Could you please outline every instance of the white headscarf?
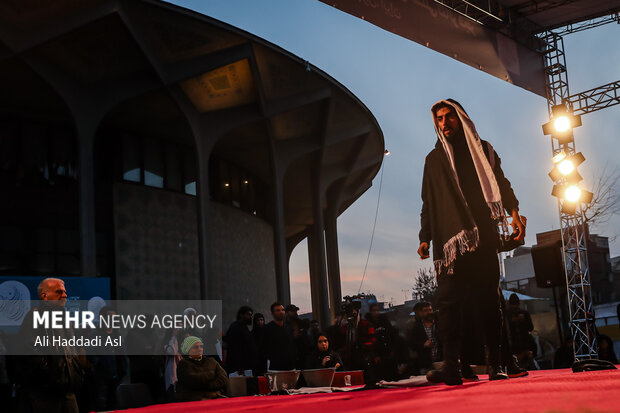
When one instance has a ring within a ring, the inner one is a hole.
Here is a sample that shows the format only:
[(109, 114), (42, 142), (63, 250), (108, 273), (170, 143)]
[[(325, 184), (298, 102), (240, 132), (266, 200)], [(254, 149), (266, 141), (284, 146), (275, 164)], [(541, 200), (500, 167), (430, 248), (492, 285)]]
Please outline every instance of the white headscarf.
[[(483, 194), (491, 212), (491, 218), (494, 220), (505, 220), (505, 215), (501, 200), (501, 195), (499, 187), (492, 168), (485, 154), (482, 146), (482, 142), (477, 132), (474, 124), (460, 104), (452, 99), (438, 101), (431, 107), (434, 108), (441, 103), (445, 104), (453, 108), (457, 114), (461, 122), (465, 138), (476, 170)], [(453, 148), (437, 125), (436, 117), (431, 109), (435, 129), (439, 139), (442, 144), (462, 196), (463, 194), (459, 182), (455, 166)]]

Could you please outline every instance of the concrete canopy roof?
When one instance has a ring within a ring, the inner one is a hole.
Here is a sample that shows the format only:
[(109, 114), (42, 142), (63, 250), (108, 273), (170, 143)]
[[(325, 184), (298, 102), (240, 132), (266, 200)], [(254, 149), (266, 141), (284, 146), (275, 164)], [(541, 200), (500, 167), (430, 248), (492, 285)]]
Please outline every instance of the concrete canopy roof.
[[(227, 24), (186, 9), (155, 0), (57, 0), (50, 2), (31, 0), (10, 0), (0, 3), (0, 69), (13, 73), (25, 66), (54, 88), (77, 118), (81, 110), (71, 105), (72, 94), (89, 95), (102, 108), (101, 118), (116, 126), (146, 131), (160, 137), (206, 147), (218, 155), (250, 171), (271, 187), (279, 180), (283, 183), (285, 233), (289, 249), (306, 236), (308, 226), (313, 223), (311, 181), (319, 178), (324, 205), (339, 215), (370, 187), (383, 159), (384, 143), (382, 132), (370, 111), (346, 88), (319, 69), (273, 44)], [(193, 134), (187, 123), (187, 114), (173, 97), (182, 96), (196, 116), (229, 123), (225, 134), (215, 137)], [(38, 101), (36, 91), (29, 91), (27, 98)]]

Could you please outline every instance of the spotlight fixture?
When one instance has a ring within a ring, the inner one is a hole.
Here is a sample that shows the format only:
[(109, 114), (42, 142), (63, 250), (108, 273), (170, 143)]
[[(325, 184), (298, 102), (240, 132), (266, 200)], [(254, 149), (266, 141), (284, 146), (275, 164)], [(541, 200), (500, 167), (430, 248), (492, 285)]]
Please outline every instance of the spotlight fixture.
[(593, 197), (593, 193), (582, 189), (576, 184), (557, 184), (553, 186), (552, 195), (558, 198), (562, 201), (561, 211), (568, 214), (574, 214), (576, 210), (576, 206), (579, 204), (588, 204), (592, 202)]
[(550, 177), (555, 183), (565, 177), (567, 182), (572, 183), (579, 183), (583, 178), (577, 171), (577, 167), (585, 161), (585, 158), (581, 152), (575, 154), (571, 156), (566, 156), (565, 152), (561, 152), (553, 158), (555, 165), (553, 169), (549, 174)]
[(575, 203), (579, 201), (581, 199), (582, 195), (582, 191), (579, 187), (578, 185), (569, 185), (564, 191), (564, 197), (568, 202)]
[(552, 107), (552, 118), (549, 122), (545, 123), (542, 127), (544, 135), (550, 135), (561, 143), (566, 143), (573, 140), (573, 136), (572, 129), (581, 126), (582, 124), (580, 115), (575, 115), (569, 110), (565, 104), (562, 104)]
[(571, 122), (567, 115), (561, 115), (559, 116), (553, 120), (553, 126), (556, 132), (562, 133), (567, 131), (571, 126)]

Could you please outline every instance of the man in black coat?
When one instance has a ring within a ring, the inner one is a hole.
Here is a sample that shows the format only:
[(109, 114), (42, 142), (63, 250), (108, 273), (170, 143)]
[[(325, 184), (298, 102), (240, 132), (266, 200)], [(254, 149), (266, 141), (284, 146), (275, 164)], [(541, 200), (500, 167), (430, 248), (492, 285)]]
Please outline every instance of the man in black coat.
[[(79, 413), (75, 393), (82, 385), (84, 373), (82, 365), (79, 359), (79, 349), (69, 346), (53, 345), (52, 337), (59, 337), (69, 339), (75, 335), (71, 328), (53, 329), (33, 328), (34, 311), (42, 312), (51, 311), (64, 311), (67, 295), (64, 283), (61, 279), (53, 278), (47, 278), (38, 285), (38, 293), (41, 303), (38, 307), (28, 313), (25, 317), (19, 333), (24, 345), (27, 345), (28, 355), (21, 358), (21, 362), (18, 367), (20, 379), (24, 392), (21, 403), (20, 411), (33, 413), (40, 412)], [(52, 346), (36, 346), (36, 337), (44, 335), (49, 336)]]
[(247, 306), (241, 306), (237, 313), (237, 320), (231, 324), (224, 338), (227, 347), (226, 369), (229, 374), (235, 372), (243, 373), (246, 370), (257, 370), (258, 364), (258, 350), (254, 339), (248, 327), (252, 323), (253, 309)]
[(415, 320), (410, 326), (407, 332), (407, 344), (414, 354), (414, 370), (421, 374), (426, 374), (433, 366), (433, 362), (437, 362), (442, 360), (442, 355), (439, 337), (439, 334), (431, 304), (427, 302), (421, 302), (416, 305), (416, 309), (418, 309)]
[(519, 215), (518, 202), (508, 180), (504, 177), (499, 158), (489, 143), (481, 140), (472, 121), (458, 102), (449, 99), (437, 102), (431, 110), (438, 139), (434, 149), (426, 157), (423, 177), (421, 222), (419, 254), (422, 259), (429, 258), (429, 245), (433, 243), (433, 258), (438, 285), (437, 296), (445, 363), (443, 371), (443, 378), (447, 384), (462, 384), (459, 360), (462, 344), (463, 311), (468, 308), (473, 313), (470, 317), (486, 345), (490, 380), (507, 379), (507, 375), (502, 371), (500, 354), (501, 316), (499, 297), (499, 265), (497, 257), (497, 249), (500, 243), (498, 225), (502, 226), (504, 234), (508, 232), (507, 216), (511, 216), (515, 240), (520, 241), (525, 237), (525, 228)]
[(274, 302), (270, 307), (273, 320), (264, 327), (264, 331), (260, 347), (261, 355), (269, 370), (290, 370), (295, 369), (297, 358), (297, 354), (296, 345), (292, 329), (284, 323), (285, 315), (284, 306), (278, 302)]

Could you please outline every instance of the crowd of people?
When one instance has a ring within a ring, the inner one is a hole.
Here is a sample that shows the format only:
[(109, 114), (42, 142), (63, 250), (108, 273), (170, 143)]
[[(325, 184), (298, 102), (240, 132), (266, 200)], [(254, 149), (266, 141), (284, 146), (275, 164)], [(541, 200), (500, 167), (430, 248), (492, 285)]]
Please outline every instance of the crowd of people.
[[(367, 313), (361, 316), (359, 301), (346, 301), (335, 319), (335, 323), (322, 331), (317, 320), (301, 319), (298, 314), (299, 307), (275, 302), (270, 307), (270, 320), (267, 324), (265, 317), (248, 306), (240, 306), (235, 320), (224, 333), (222, 357), (213, 349), (207, 349), (199, 331), (174, 329), (163, 339), (135, 336), (136, 331), (130, 331), (126, 338), (133, 343), (140, 343), (144, 352), (127, 354), (119, 348), (104, 355), (83, 355), (66, 348), (53, 355), (33, 355), (2, 359), (0, 374), (2, 389), (2, 405), (19, 412), (67, 412), (112, 410), (118, 408), (116, 388), (123, 383), (143, 383), (148, 390), (151, 403), (194, 401), (225, 397), (229, 376), (261, 376), (268, 371), (331, 368), (338, 370), (363, 370), (365, 383), (371, 386), (382, 380), (391, 381), (425, 374), (430, 381), (441, 382), (444, 361), (438, 317), (431, 304), (423, 301), (415, 304), (413, 314), (402, 334), (389, 320), (377, 303), (371, 304)], [(531, 361), (535, 355), (535, 345), (530, 334), (533, 324), (529, 313), (521, 308), (517, 295), (513, 294), (504, 307), (502, 362), (509, 377), (521, 377), (529, 373), (518, 364), (531, 368)], [(476, 343), (476, 338), (464, 330), (464, 347), (461, 351), (461, 375), (464, 382), (478, 380), (471, 364), (485, 364), (481, 343)], [(45, 279), (39, 287), (40, 309), (65, 306), (66, 292), (62, 279)], [(567, 342), (556, 354), (556, 367), (569, 367), (572, 356), (571, 342)], [(613, 343), (601, 336), (599, 342), (601, 355), (614, 360)], [(119, 337), (120, 331), (102, 326), (90, 333), (113, 338)], [(117, 314), (113, 307), (103, 307), (99, 314)], [(188, 308), (185, 315), (195, 310)]]

